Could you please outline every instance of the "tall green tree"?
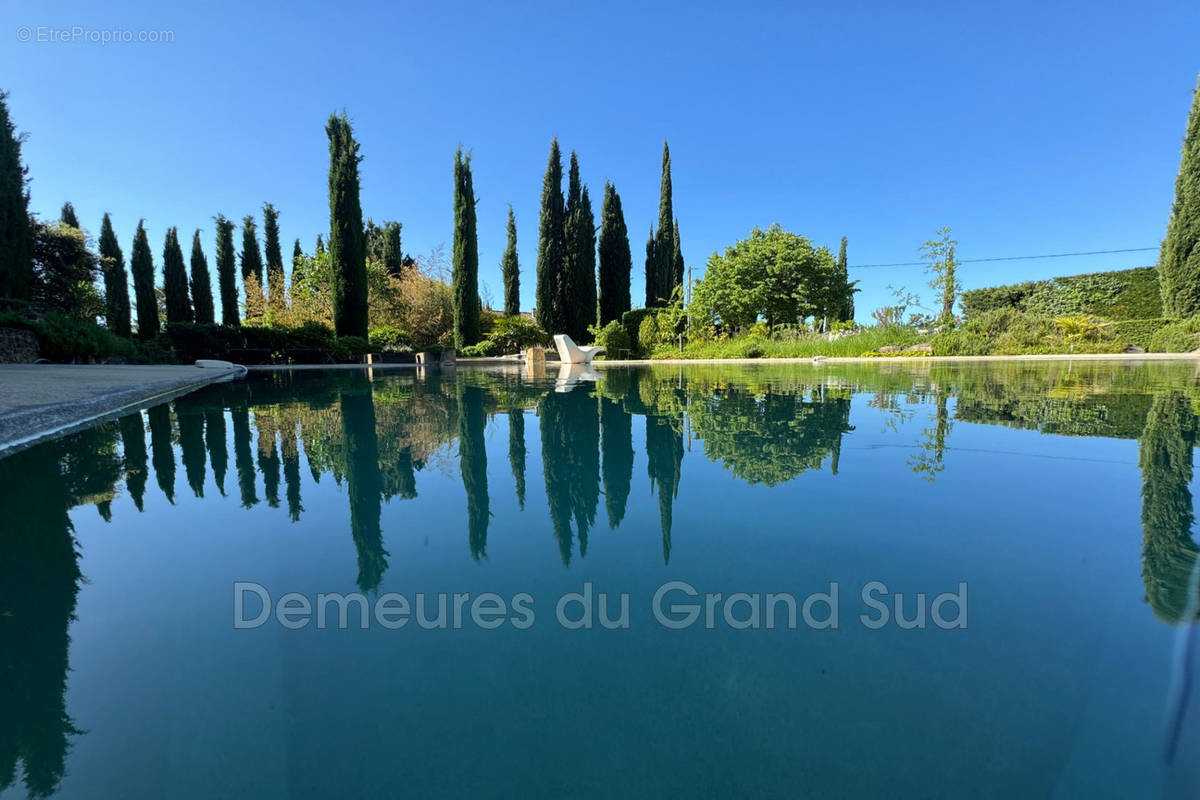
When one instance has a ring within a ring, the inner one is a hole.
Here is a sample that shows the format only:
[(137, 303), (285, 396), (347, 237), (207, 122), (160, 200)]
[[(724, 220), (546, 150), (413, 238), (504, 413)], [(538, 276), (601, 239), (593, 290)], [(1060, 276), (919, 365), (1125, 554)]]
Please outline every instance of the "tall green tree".
[(329, 249), (333, 278), (334, 300), (333, 318), (336, 335), (366, 337), (368, 332), (368, 306), (365, 240), (360, 195), (359, 168), (359, 143), (355, 140), (349, 119), (343, 111), (341, 116), (332, 113), (325, 128), (329, 140), (330, 166), (328, 179), (330, 210), (330, 232)]
[(396, 221), (385, 221), (381, 227), (376, 225), (369, 218), (366, 229), (366, 240), (367, 258), (378, 262), (383, 265), (389, 276), (399, 277), (403, 267), (403, 258), (401, 240), (402, 224)]
[(103, 217), (99, 242), (99, 248), (105, 291), (105, 312), (107, 327), (118, 336), (129, 337), (131, 333), (130, 304), (127, 273), (123, 255), (111, 223), (110, 215), (106, 212)]
[(508, 316), (517, 316), (520, 312), (519, 281), (519, 265), (517, 249), (517, 238), (515, 216), (511, 203), (508, 208), (507, 235), (506, 247), (501, 260), (501, 269), (504, 292), (504, 313)]
[(1198, 82), (1188, 120), (1179, 170), (1175, 186), (1175, 196), (1165, 238), (1161, 247), (1159, 263), (1160, 288), (1165, 312), (1171, 316), (1185, 318), (1200, 313), (1200, 82)]
[(601, 211), (601, 223), (598, 244), (599, 272), (598, 301), (599, 324), (602, 326), (621, 317), (631, 306), (631, 293), (630, 289), (632, 264), (628, 233), (619, 196), (612, 182), (606, 182)]
[(843, 288), (843, 295), (838, 314), (838, 321), (847, 322), (854, 320), (854, 300), (853, 295), (858, 290), (854, 288), (857, 281), (851, 282), (848, 277), (847, 244), (847, 237), (842, 237), (839, 248), (836, 265), (839, 278)]
[[(265, 307), (264, 282), (264, 268), (261, 250), (258, 242), (256, 221), (253, 215), (246, 215), (243, 219), (242, 234), (241, 271), (247, 318), (262, 313)], [(253, 276), (254, 282), (249, 281)]]
[(293, 270), (299, 261), (304, 258), (304, 253), (300, 243), (300, 238), (295, 238), (292, 257), (292, 262)]
[(686, 267), (682, 254), (680, 232), (678, 220), (674, 221), (673, 233), (672, 276), (672, 288), (684, 286), (684, 279)]
[(72, 203), (68, 201), (63, 205), (60, 215), (60, 220), (63, 224), (76, 229), (82, 229)]
[(88, 247), (83, 230), (57, 222), (47, 223), (33, 220), (33, 253), (34, 283), (31, 299), (39, 307), (58, 310), (81, 320), (90, 320), (104, 312), (95, 284), (95, 280), (99, 259)]
[(270, 202), (264, 204), (263, 210), (267, 288), (267, 309), (272, 315), (286, 310), (285, 281), (278, 222), (279, 212)]
[(557, 138), (552, 141), (543, 184), (539, 222), (539, 241), (536, 271), (535, 308), (537, 322), (546, 331), (552, 334), (566, 330), (567, 321), (560, 300), (564, 279), (566, 247), (564, 225), (565, 208), (562, 190), (562, 160)]
[(677, 251), (676, 236), (677, 225), (673, 211), (673, 193), (671, 171), (671, 160), (668, 143), (664, 142), (660, 191), (660, 203), (657, 229), (652, 231), (652, 245), (648, 245), (647, 262), (647, 284), (646, 307), (664, 306), (669, 303), (675, 288), (682, 285), (682, 255)]
[(29, 192), (26, 188), (29, 171), (20, 160), (20, 147), (26, 138), (17, 131), (8, 112), (8, 92), (0, 90), (0, 297), (16, 297), (27, 300), (34, 288), (34, 234), (29, 221)]
[(475, 201), (469, 155), (464, 156), (461, 147), (456, 150), (454, 173), (455, 178), (454, 201), (455, 226), (454, 231), (452, 273), (455, 347), (460, 349), (478, 343), (480, 336), (480, 316), (481, 310), (478, 289), (478, 252)]
[(326, 250), (322, 235), (318, 234), (315, 247), (315, 254), (319, 256), (325, 254)]
[(139, 220), (134, 239), (131, 257), (131, 269), (135, 293), (139, 339), (153, 339), (159, 332), (160, 328), (153, 261), (150, 247), (144, 227), (144, 221)]
[(215, 320), (215, 313), (210, 274), (207, 260), (202, 247), (200, 236), (200, 230), (196, 228), (194, 232), (190, 262), (191, 281), (190, 286), (194, 307), (195, 321), (202, 324), (213, 324)]
[(234, 223), (219, 213), (214, 219), (216, 226), (216, 261), (221, 302), (223, 325), (236, 326), (240, 324), (235, 256), (233, 237)]
[(941, 295), (941, 309), (938, 321), (945, 323), (953, 320), (953, 307), (961, 286), (956, 277), (957, 264), (955, 253), (957, 242), (951, 238), (951, 228), (944, 226), (936, 230), (937, 238), (927, 241), (920, 247), (922, 258), (928, 261), (927, 272), (933, 275), (929, 285)]
[(167, 230), (163, 255), (163, 282), (167, 323), (192, 322), (194, 318), (188, 292), (188, 278), (176, 227), (172, 227)]
[(564, 277), (560, 302), (565, 312), (564, 332), (577, 342), (587, 341), (590, 336), (588, 326), (594, 324), (596, 312), (595, 259), (595, 225), (587, 187), (582, 183), (577, 154), (571, 151), (564, 225), (564, 238), (566, 246)]
[(28, 299), (33, 290), (32, 229), (28, 211), (27, 170), (21, 160), (21, 147), (25, 136), (18, 135), (10, 116), (7, 103), (8, 93), (0, 90), (0, 297)]

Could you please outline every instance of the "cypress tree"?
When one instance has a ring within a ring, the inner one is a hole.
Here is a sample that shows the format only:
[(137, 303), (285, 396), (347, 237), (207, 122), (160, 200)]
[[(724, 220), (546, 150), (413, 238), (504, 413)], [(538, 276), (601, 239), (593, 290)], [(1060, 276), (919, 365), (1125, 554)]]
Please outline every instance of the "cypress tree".
[(193, 314), (188, 294), (188, 278), (178, 237), (177, 228), (171, 227), (167, 231), (163, 255), (163, 281), (167, 323), (189, 322), (193, 321)]
[(213, 324), (215, 320), (215, 314), (210, 275), (207, 259), (203, 251), (200, 236), (200, 230), (196, 228), (193, 238), (190, 263), (191, 275), (191, 292), (194, 305), (195, 321), (202, 324)]
[(660, 204), (657, 231), (653, 233), (653, 246), (648, 255), (647, 273), (654, 275), (654, 294), (647, 286), (647, 307), (667, 305), (675, 288), (682, 284), (682, 274), (676, 279), (677, 267), (682, 268), (682, 257), (678, 254), (675, 239), (676, 224), (673, 212), (671, 162), (668, 143), (664, 142), (660, 191)]
[(296, 238), (294, 242), (292, 261), (293, 270), (295, 269), (297, 264), (303, 259), (304, 255), (299, 238)]
[(315, 254), (319, 256), (325, 254), (326, 250), (323, 238), (321, 234), (318, 234), (315, 247)]
[(364, 232), (359, 187), (358, 165), (361, 159), (348, 117), (344, 113), (339, 117), (332, 113), (325, 128), (329, 140), (330, 166), (328, 179), (330, 210), (330, 235), (329, 246), (334, 292), (334, 325), (337, 335), (366, 337), (368, 332), (368, 306)]
[(565, 263), (564, 202), (562, 191), (562, 166), (559, 146), (556, 138), (552, 140), (546, 172), (544, 176), (539, 223), (539, 240), (537, 264), (535, 297), (537, 322), (547, 332), (552, 334), (566, 330), (564, 311), (559, 301)]
[(274, 312), (285, 310), (286, 306), (283, 265), (278, 222), (279, 213), (271, 203), (265, 203), (263, 208), (264, 222), (265, 250), (268, 300), (268, 307)]
[(685, 270), (685, 266), (681, 250), (681, 243), (678, 219), (674, 221), (673, 234), (672, 282), (672, 287), (683, 287), (684, 283)]
[(223, 324), (237, 327), (240, 323), (238, 304), (238, 294), (233, 235), (234, 223), (219, 213), (215, 218), (216, 228), (216, 261), (221, 302)]
[(154, 270), (151, 252), (144, 226), (144, 221), (139, 220), (134, 240), (131, 257), (131, 269), (135, 292), (139, 339), (152, 339), (160, 332), (157, 300), (154, 281)]
[(599, 259), (599, 295), (598, 300), (599, 322), (601, 326), (615, 320), (620, 320), (624, 312), (630, 310), (631, 304), (630, 288), (632, 263), (630, 245), (619, 194), (611, 182), (606, 182), (601, 211), (601, 224), (598, 243)]
[(399, 277), (403, 267), (403, 259), (401, 235), (402, 231), (402, 224), (396, 221), (386, 221), (383, 231), (383, 235), (381, 259), (388, 274), (393, 277)]
[(577, 154), (572, 150), (570, 161), (564, 225), (565, 256), (564, 279), (561, 286), (559, 302), (564, 313), (564, 332), (577, 342), (587, 341), (589, 325), (594, 323), (596, 298), (595, 279), (595, 243), (594, 220), (587, 191), (581, 180)]
[(60, 215), (60, 220), (62, 224), (76, 229), (82, 229), (72, 203), (68, 201), (64, 203)]
[(99, 249), (105, 288), (105, 308), (106, 322), (110, 331), (119, 336), (129, 337), (131, 332), (130, 305), (128, 281), (123, 254), (112, 226), (109, 214), (104, 213), (99, 240)]
[(842, 236), (836, 264), (840, 283), (844, 294), (838, 316), (838, 321), (847, 322), (854, 319), (854, 285), (848, 278), (847, 243), (847, 238)]
[(658, 305), (658, 299), (661, 295), (661, 287), (655, 254), (655, 237), (654, 226), (651, 224), (646, 247), (645, 274), (645, 308), (652, 308)]
[(1200, 83), (1198, 83), (1188, 120), (1180, 166), (1175, 185), (1175, 196), (1165, 238), (1161, 247), (1158, 271), (1164, 310), (1167, 315), (1184, 318), (1200, 313)]
[(455, 346), (460, 349), (478, 343), (480, 336), (480, 302), (478, 292), (478, 253), (475, 204), (469, 154), (464, 157), (460, 146), (456, 151), (454, 172), (455, 178), (454, 205), (455, 221), (453, 251), (453, 268), (452, 272)]
[(508, 209), (507, 232), (507, 241), (505, 250), (501, 260), (501, 268), (504, 291), (504, 313), (508, 316), (517, 316), (520, 312), (519, 283), (519, 265), (517, 249), (517, 239), (515, 217), (511, 203)]
[(32, 293), (33, 281), (32, 246), (32, 228), (28, 211), (27, 168), (21, 163), (21, 147), (24, 137), (17, 134), (7, 106), (8, 93), (0, 90), (0, 297), (28, 299)]
[[(250, 309), (262, 309), (264, 301), (264, 270), (262, 256), (256, 235), (257, 231), (255, 219), (252, 215), (246, 215), (243, 219), (243, 228), (241, 262), (241, 273), (248, 316)], [(257, 280), (257, 289), (247, 283), (251, 275)]]

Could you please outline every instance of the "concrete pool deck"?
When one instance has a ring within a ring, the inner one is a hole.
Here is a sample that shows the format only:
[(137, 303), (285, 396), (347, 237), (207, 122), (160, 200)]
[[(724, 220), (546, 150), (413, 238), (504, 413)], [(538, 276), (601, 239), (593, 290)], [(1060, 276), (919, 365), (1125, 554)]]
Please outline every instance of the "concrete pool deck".
[(211, 369), (189, 366), (0, 364), (0, 458), (46, 439), (56, 437), (132, 410), (168, 400), (240, 371), (227, 369)]

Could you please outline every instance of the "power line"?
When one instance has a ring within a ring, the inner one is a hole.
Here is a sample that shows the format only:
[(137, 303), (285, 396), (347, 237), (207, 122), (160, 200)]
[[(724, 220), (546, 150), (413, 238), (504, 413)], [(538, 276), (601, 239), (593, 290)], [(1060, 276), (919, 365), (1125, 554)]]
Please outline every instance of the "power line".
[[(958, 260), (957, 263), (973, 263), (1027, 260), (1081, 256), (1116, 254), (1158, 250), (1158, 247), (1135, 248), (1051, 254), (965, 259)], [(925, 266), (929, 262), (921, 261), (919, 262), (906, 262), (871, 264), (850, 265), (849, 269), (868, 268), (891, 267)]]

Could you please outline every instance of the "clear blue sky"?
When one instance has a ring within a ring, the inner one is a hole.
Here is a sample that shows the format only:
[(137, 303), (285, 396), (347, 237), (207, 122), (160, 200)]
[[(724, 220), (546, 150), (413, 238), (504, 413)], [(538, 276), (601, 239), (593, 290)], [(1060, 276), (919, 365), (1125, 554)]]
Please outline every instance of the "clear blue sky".
[[(345, 107), (362, 145), (362, 198), (365, 215), (402, 221), (405, 251), (422, 253), (452, 237), (452, 157), (458, 143), (472, 151), (479, 223), (481, 280), (500, 303), (499, 263), (508, 202), (517, 211), (523, 307), (532, 306), (540, 189), (550, 138), (577, 152), (598, 211), (604, 180), (613, 180), (622, 196), (634, 255), (634, 299), (642, 297), (642, 255), (649, 226), (656, 218), (662, 141), (669, 138), (685, 261), (700, 273), (709, 254), (773, 220), (832, 248), (847, 235), (851, 265), (915, 260), (917, 246), (940, 225), (952, 225), (962, 258), (1156, 246), (1164, 233), (1187, 113), (1200, 67), (1200, 3), (1037, 2), (975, 3), (559, 3), (438, 2), (165, 4), (146, 2), (6, 4), (0, 34), (0, 80), (18, 128), (26, 132), (33, 210), (49, 218), (69, 199), (92, 234), (109, 210), (127, 256), (138, 219), (145, 217), (158, 267), (166, 227), (202, 228), (211, 263), (214, 213), (237, 219), (271, 201), (280, 209), (285, 254), (298, 236), (307, 250), (328, 226), (326, 117)], [(973, 265), (961, 270), (966, 287), (1154, 262), (1155, 252), (1115, 256)], [(173, 30), (172, 43), (19, 42), (18, 28), (71, 27)], [(888, 300), (887, 284), (904, 284), (933, 301), (920, 268), (859, 269), (858, 319)]]

